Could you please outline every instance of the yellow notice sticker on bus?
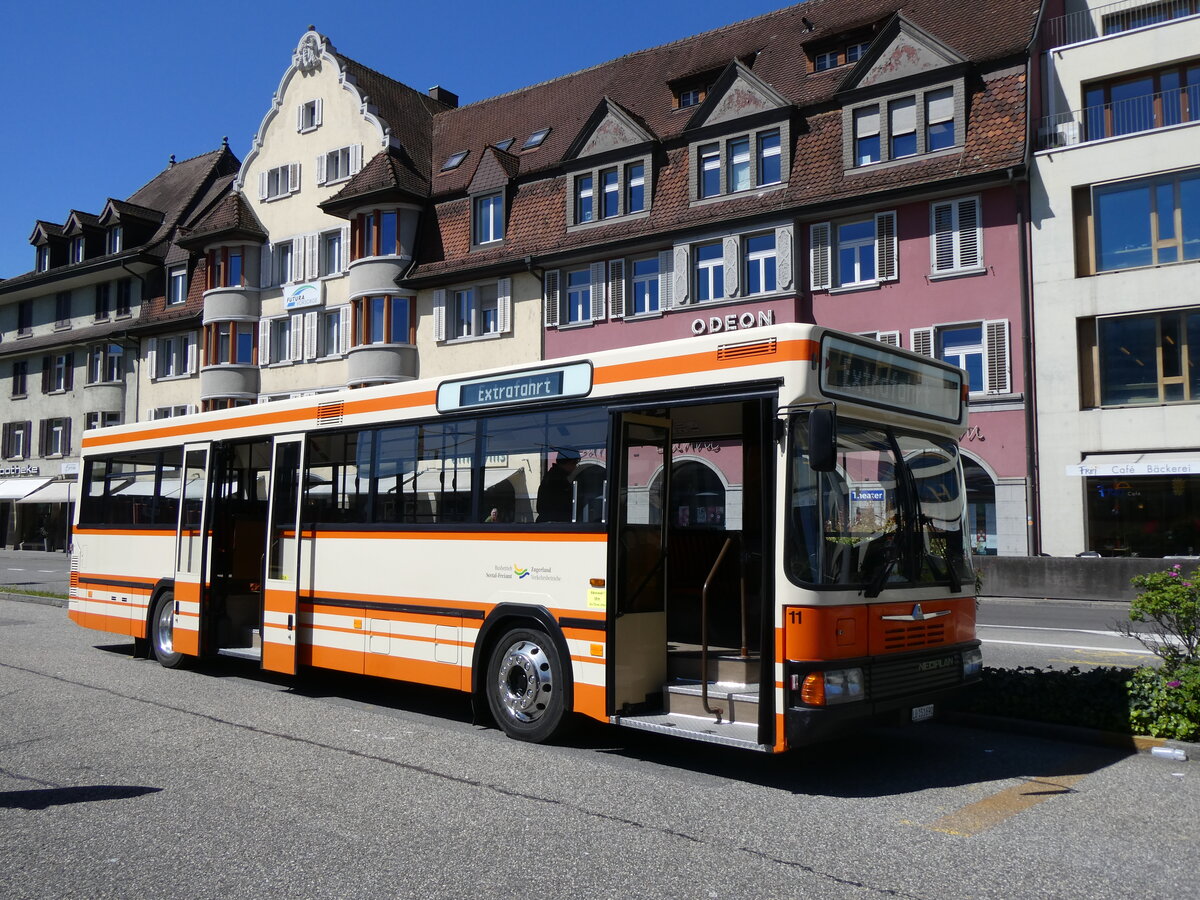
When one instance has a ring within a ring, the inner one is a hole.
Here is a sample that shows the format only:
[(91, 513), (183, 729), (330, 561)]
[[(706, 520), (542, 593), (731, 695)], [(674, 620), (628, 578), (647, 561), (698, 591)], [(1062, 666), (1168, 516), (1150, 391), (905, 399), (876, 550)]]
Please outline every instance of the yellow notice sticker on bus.
[(587, 596), (587, 608), (591, 610), (606, 610), (607, 605), (606, 598), (606, 589), (602, 588), (589, 588)]

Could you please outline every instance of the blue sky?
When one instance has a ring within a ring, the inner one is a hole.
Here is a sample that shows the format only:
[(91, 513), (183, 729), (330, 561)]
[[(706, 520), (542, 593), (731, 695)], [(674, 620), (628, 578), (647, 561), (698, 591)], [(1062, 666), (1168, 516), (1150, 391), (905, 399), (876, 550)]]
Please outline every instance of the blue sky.
[(218, 4), (133, 0), (117, 3), (67, 1), (9, 4), (0, 65), (6, 137), (0, 143), (0, 170), (9, 173), (0, 196), (0, 277), (11, 277), (33, 269), (34, 251), (27, 241), (38, 218), (62, 223), (72, 208), (99, 214), (107, 197), (126, 198), (166, 166), (171, 153), (181, 160), (218, 148), (224, 135), (243, 159), (302, 32), (313, 23), (341, 52), (421, 91), (439, 83), (467, 103), (571, 72), (629, 53), (791, 5), (784, 0), (606, 0), (601, 4), (530, 0), (515, 4), (461, 0), (457, 2), (256, 2)]

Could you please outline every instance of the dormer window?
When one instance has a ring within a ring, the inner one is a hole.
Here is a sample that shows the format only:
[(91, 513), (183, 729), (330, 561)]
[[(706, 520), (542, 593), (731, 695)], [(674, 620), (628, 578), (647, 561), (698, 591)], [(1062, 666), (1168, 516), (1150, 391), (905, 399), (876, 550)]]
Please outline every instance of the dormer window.
[(80, 236), (72, 239), (70, 246), (70, 263), (76, 263), (84, 262), (85, 257), (85, 242), (84, 237)]
[(109, 229), (106, 235), (106, 252), (109, 254), (119, 253), (123, 248), (123, 228), (119, 225), (115, 225)]
[(870, 42), (861, 42), (848, 44), (845, 49), (845, 60), (848, 64), (858, 61), (866, 52)]
[(495, 193), (476, 197), (473, 202), (473, 244), (480, 245), (501, 242), (504, 238), (504, 198), (502, 193)]
[(820, 72), (835, 67), (839, 65), (839, 55), (837, 50), (816, 53), (813, 59), (814, 71)]
[(647, 179), (650, 168), (650, 156), (642, 155), (624, 163), (590, 169), (574, 174), (568, 182), (568, 195), (566, 199), (567, 223), (568, 229), (583, 226), (594, 227), (632, 215), (645, 214), (650, 202), (650, 192), (647, 186)]
[(515, 140), (514, 138), (508, 138), (499, 142), (495, 145), (496, 149), (506, 152), (511, 148)]
[(699, 88), (693, 88), (680, 91), (678, 95), (678, 108), (682, 109), (696, 106), (703, 102), (704, 96), (704, 91)]
[(847, 169), (878, 163), (912, 158), (962, 145), (965, 121), (962, 81), (950, 85), (941, 85), (922, 91), (881, 98), (876, 101), (843, 110), (843, 127), (851, 131), (851, 140), (847, 142), (847, 155), (844, 162)]
[(871, 43), (871, 40), (851, 40), (844, 43), (839, 42), (833, 45), (825, 44), (818, 49), (810, 50), (810, 72), (820, 72), (855, 63), (864, 56)]
[(594, 204), (593, 177), (589, 174), (575, 177), (575, 223), (580, 224), (593, 221), (594, 215)]
[(45, 245), (36, 247), (36, 271), (41, 272), (49, 271), (50, 266), (50, 248)]
[(696, 171), (693, 199), (704, 200), (784, 183), (787, 168), (783, 152), (783, 127), (772, 127), (696, 146), (694, 160)]
[(531, 150), (541, 146), (552, 129), (548, 127), (534, 132), (529, 136), (521, 148), (522, 151)]

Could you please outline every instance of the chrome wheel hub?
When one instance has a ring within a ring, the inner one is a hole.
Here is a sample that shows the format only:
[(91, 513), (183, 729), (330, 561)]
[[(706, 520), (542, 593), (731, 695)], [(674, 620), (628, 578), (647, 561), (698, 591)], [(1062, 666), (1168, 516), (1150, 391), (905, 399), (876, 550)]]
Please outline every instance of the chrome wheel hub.
[(521, 640), (509, 647), (503, 658), (496, 674), (499, 699), (504, 708), (514, 719), (526, 723), (535, 722), (545, 713), (554, 689), (552, 668), (546, 655), (538, 645), (526, 640)]
[(157, 648), (161, 655), (167, 656), (173, 653), (173, 603), (168, 602), (161, 605), (158, 612), (155, 633), (155, 640)]

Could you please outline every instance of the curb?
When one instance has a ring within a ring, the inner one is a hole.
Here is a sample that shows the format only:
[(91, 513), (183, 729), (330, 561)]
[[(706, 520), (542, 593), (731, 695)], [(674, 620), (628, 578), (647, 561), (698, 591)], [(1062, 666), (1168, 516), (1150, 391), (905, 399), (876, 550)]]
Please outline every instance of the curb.
[(1120, 733), (1069, 725), (953, 711), (947, 711), (940, 716), (943, 722), (984, 730), (1009, 732), (1069, 742), (1149, 754), (1156, 748), (1168, 748), (1183, 751), (1189, 760), (1200, 759), (1200, 744), (1170, 739)]
[(5, 592), (0, 592), (0, 599), (5, 599), (14, 601), (65, 608), (69, 605), (67, 598), (52, 597), (15, 593)]

